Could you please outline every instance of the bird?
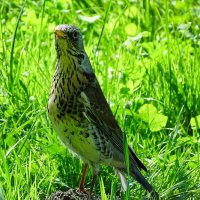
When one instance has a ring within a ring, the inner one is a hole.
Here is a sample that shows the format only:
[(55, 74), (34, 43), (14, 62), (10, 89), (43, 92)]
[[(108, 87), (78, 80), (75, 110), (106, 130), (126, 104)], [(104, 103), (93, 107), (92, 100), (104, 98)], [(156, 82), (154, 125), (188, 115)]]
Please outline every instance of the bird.
[[(92, 193), (99, 170), (99, 165), (112, 166), (116, 172), (120, 179), (122, 187), (125, 191), (127, 188), (126, 178), (127, 170), (125, 162), (123, 133), (117, 122), (105, 97), (95, 74), (87, 54), (84, 48), (83, 40), (81, 32), (79, 28), (75, 26), (66, 24), (61, 24), (56, 26), (54, 32), (55, 37), (56, 63), (55, 72), (52, 81), (48, 102), (48, 114), (53, 127), (61, 141), (67, 148), (81, 159), (84, 163), (82, 175), (79, 187), (80, 191), (84, 191), (84, 183), (87, 169), (89, 164), (93, 170), (93, 176), (90, 187), (90, 192)], [(129, 174), (148, 191), (154, 199), (159, 199), (159, 195), (141, 173), (141, 170), (147, 171), (147, 169), (136, 155), (132, 148), (128, 145), (129, 165)]]

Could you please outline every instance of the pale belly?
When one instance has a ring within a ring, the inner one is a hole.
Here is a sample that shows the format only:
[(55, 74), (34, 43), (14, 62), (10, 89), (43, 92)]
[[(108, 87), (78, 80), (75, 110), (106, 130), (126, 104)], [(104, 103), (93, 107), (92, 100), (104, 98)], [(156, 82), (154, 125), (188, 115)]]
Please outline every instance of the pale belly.
[(90, 129), (92, 129), (92, 127), (86, 131), (86, 130), (81, 123), (76, 122), (72, 119), (68, 117), (67, 116), (63, 122), (59, 120), (59, 123), (55, 123), (54, 121), (55, 120), (50, 118), (52, 122), (53, 126), (53, 127), (63, 144), (67, 146), (68, 149), (77, 155), (85, 162), (97, 162), (100, 158), (100, 152), (96, 151), (97, 147), (95, 144), (92, 134), (89, 134)]
[(76, 115), (65, 113), (61, 115), (55, 102), (50, 97), (48, 105), (48, 113), (54, 129), (58, 135), (60, 139), (67, 147), (71, 151), (80, 157), (84, 162), (91, 163), (100, 163), (108, 165), (112, 162), (112, 150), (110, 145), (106, 141), (102, 142), (102, 138), (97, 131), (96, 127), (91, 123), (88, 120), (85, 116), (79, 117), (75, 114)]

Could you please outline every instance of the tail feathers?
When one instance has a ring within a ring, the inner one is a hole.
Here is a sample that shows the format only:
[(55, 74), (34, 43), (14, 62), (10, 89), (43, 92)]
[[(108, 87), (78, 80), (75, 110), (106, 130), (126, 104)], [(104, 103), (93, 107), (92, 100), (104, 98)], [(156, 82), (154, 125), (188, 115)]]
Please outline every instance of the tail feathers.
[(141, 184), (151, 195), (153, 199), (157, 200), (159, 199), (159, 195), (158, 194), (148, 182), (141, 173), (138, 168), (134, 167), (131, 170), (131, 176)]
[(115, 167), (115, 171), (119, 178), (120, 178), (122, 190), (125, 192), (127, 189), (127, 183), (124, 172), (121, 171), (116, 168)]
[[(144, 187), (150, 194), (152, 199), (159, 200), (159, 196), (157, 192), (154, 189), (148, 182), (141, 173), (137, 167), (132, 167), (130, 171), (130, 175)], [(125, 173), (124, 169), (120, 168), (115, 168), (115, 171), (118, 176), (120, 179), (123, 191), (126, 191), (127, 189), (127, 182), (125, 177)]]
[(137, 166), (141, 169), (145, 170), (147, 173), (147, 169), (144, 165), (139, 159), (136, 155), (133, 149), (129, 146), (129, 151), (130, 157), (132, 157), (133, 158), (133, 162), (136, 162)]

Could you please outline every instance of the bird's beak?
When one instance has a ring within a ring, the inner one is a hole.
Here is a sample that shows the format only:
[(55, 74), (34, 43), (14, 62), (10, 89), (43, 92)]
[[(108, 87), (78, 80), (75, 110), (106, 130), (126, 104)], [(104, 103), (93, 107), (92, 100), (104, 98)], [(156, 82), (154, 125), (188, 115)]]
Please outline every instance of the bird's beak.
[(54, 32), (57, 37), (64, 37), (65, 33), (64, 35), (64, 32), (59, 29), (55, 29), (55, 31)]

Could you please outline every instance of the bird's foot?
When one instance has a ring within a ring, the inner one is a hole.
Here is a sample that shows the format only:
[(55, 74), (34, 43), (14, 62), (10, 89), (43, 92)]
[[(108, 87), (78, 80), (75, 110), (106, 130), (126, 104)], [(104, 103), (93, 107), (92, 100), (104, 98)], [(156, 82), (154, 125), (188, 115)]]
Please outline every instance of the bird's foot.
[(88, 193), (88, 192), (85, 188), (80, 186), (78, 189), (80, 192), (84, 193)]
[(82, 187), (78, 187), (80, 188), (78, 190), (82, 193), (87, 194), (88, 198), (88, 200), (93, 200), (94, 198), (94, 194), (89, 191), (91, 190), (88, 190)]

